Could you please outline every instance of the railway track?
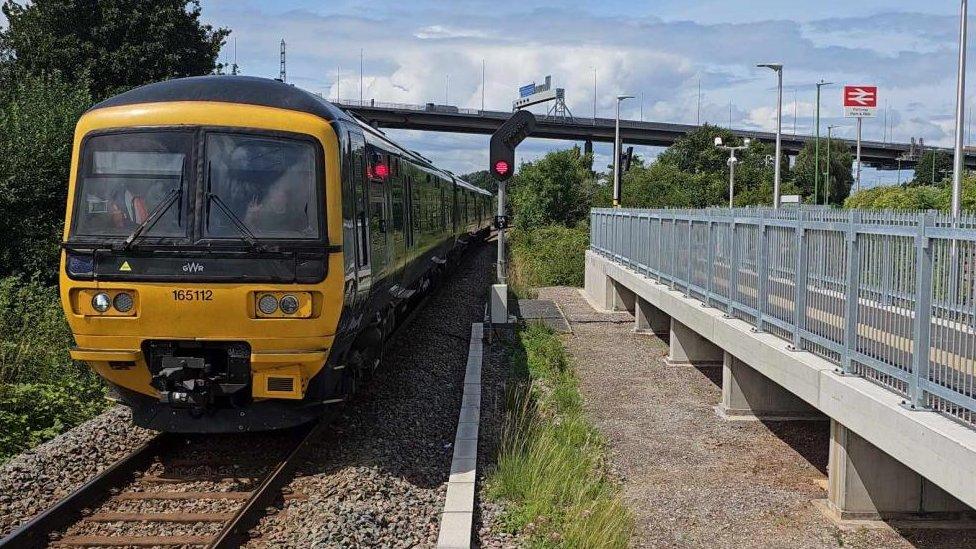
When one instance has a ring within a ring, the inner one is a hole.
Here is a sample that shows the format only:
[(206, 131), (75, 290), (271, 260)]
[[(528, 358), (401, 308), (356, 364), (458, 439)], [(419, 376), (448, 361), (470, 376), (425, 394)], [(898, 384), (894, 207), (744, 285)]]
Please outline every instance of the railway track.
[(160, 434), (0, 541), (2, 548), (41, 547), (199, 547), (218, 548), (239, 547), (247, 538), (247, 534), (279, 496), (303, 450), (318, 436), (329, 420), (325, 418), (313, 424), (284, 433), (265, 434), (263, 440), (228, 437), (183, 436), (167, 433)]

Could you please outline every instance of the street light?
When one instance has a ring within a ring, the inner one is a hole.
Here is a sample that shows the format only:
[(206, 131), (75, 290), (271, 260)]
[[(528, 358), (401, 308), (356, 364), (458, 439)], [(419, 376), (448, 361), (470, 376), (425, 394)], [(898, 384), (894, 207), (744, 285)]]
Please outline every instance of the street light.
[(961, 188), (964, 165), (964, 139), (963, 126), (965, 119), (964, 115), (966, 59), (967, 53), (967, 22), (968, 4), (967, 0), (961, 0), (960, 15), (959, 48), (955, 123), (954, 166), (952, 188), (951, 212), (954, 218), (958, 218), (961, 213)]
[(623, 100), (635, 97), (630, 95), (617, 95), (616, 100), (615, 132), (613, 169), (614, 173), (613, 184), (614, 182), (613, 193), (613, 206), (619, 209), (621, 200), (620, 171), (620, 104)]
[(830, 185), (830, 170), (831, 164), (830, 160), (831, 150), (832, 129), (840, 127), (839, 125), (828, 125), (827, 154), (825, 185), (825, 200), (824, 205), (829, 207)]
[(714, 140), (715, 146), (720, 149), (730, 151), (730, 156), (727, 162), (729, 169), (729, 206), (731, 210), (734, 206), (734, 175), (735, 165), (738, 161), (735, 155), (736, 151), (747, 149), (751, 143), (751, 139), (747, 138), (743, 139), (743, 145), (739, 146), (731, 146), (723, 145), (723, 139), (718, 135)]
[(780, 196), (781, 176), (780, 172), (781, 156), (782, 113), (783, 73), (783, 63), (765, 63), (763, 64), (758, 64), (757, 67), (764, 68), (769, 68), (777, 73), (778, 81), (777, 123), (775, 155), (773, 208), (780, 208)]
[(822, 86), (828, 86), (833, 84), (833, 82), (826, 82), (822, 79), (816, 85), (817, 92), (816, 95), (816, 119), (815, 124), (816, 128), (815, 147), (815, 175), (814, 204), (819, 203), (819, 180), (820, 176), (819, 159), (820, 119), (821, 91)]

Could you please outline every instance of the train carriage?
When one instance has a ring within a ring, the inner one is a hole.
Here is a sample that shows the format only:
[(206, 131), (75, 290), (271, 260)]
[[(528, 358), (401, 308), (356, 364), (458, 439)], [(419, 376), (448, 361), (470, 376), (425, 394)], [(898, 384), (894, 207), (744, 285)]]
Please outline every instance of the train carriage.
[(146, 85), (97, 104), (79, 119), (74, 143), (61, 268), (61, 300), (77, 344), (71, 357), (89, 363), (131, 408), (137, 425), (168, 431), (207, 432), (276, 429), (304, 423), (320, 415), (324, 407), (347, 397), (378, 363), (384, 341), (418, 298), (441, 277), (467, 244), (487, 232), (495, 199), (488, 192), (470, 185), (317, 96), (281, 82), (253, 77), (205, 76)]

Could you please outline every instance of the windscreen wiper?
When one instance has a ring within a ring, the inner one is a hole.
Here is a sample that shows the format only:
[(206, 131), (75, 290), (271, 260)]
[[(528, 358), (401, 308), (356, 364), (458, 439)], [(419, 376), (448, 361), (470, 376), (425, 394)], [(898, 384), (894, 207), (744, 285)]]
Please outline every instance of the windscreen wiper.
[(232, 222), (238, 230), (242, 239), (248, 243), (251, 247), (255, 248), (260, 247), (252, 231), (247, 226), (223, 201), (218, 195), (212, 192), (207, 193), (208, 202), (216, 204), (219, 208)]
[(182, 195), (182, 178), (180, 187), (171, 190), (169, 194), (152, 210), (148, 216), (125, 240), (121, 246), (122, 251), (128, 249), (139, 236), (147, 230), (151, 229), (161, 217)]

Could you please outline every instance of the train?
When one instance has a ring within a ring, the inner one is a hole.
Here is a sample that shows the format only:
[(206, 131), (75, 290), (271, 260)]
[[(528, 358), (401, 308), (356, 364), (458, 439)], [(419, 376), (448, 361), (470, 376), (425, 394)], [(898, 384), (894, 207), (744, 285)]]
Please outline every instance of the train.
[(106, 381), (118, 400), (131, 407), (134, 424), (159, 431), (209, 433), (283, 429), (316, 420), (332, 405), (347, 399), (378, 367), (385, 342), (428, 290), (444, 278), (466, 249), (490, 231), (496, 197), (452, 174), (318, 95), (277, 80), (243, 76), (213, 75), (169, 80), (136, 88), (100, 102), (79, 117), (74, 137), (60, 270), (60, 300), (75, 341), (70, 356), (87, 364)]

